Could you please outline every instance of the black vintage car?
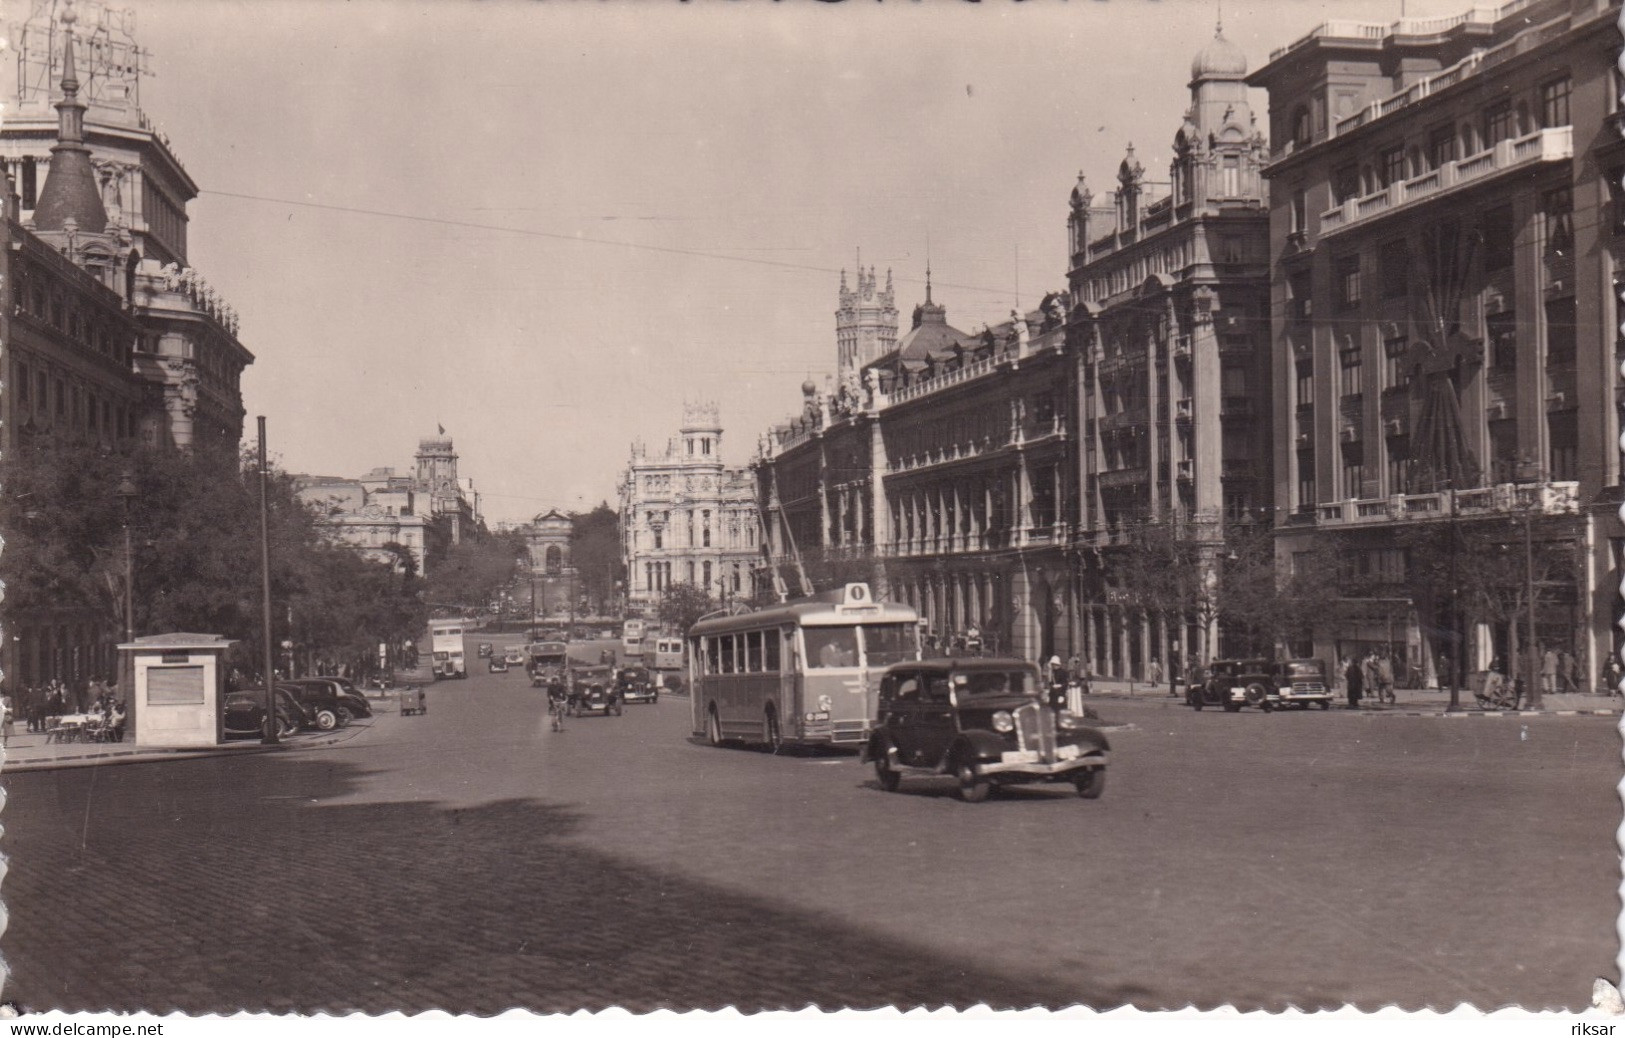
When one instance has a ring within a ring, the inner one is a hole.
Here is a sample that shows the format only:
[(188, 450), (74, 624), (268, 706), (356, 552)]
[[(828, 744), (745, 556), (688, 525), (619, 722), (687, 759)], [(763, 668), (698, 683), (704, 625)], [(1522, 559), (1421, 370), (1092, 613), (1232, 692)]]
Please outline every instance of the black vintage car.
[(1199, 711), (1206, 706), (1220, 706), (1228, 712), (1237, 712), (1244, 706), (1252, 706), (1267, 712), (1287, 706), (1295, 705), (1305, 709), (1312, 704), (1329, 710), (1332, 693), (1326, 679), (1325, 664), (1317, 659), (1276, 660), (1256, 658), (1214, 660), (1208, 668), (1205, 677), (1190, 684), (1186, 692), (1186, 703)]
[[(226, 736), (258, 736), (263, 734), (262, 724), (265, 713), (265, 689), (247, 689), (228, 693), (222, 703), (224, 731)], [(277, 733), (280, 739), (292, 736), (311, 721), (295, 696), (287, 689), (279, 687), (276, 692)]]
[(612, 666), (573, 666), (569, 672), (567, 710), (573, 716), (580, 716), (590, 711), (618, 715), (622, 714), (622, 704)]
[(329, 682), (312, 679), (301, 679), (290, 682), (280, 682), (277, 687), (289, 691), (298, 700), (305, 714), (304, 727), (325, 731), (329, 731), (348, 725), (356, 715), (340, 695), (340, 689)]
[(336, 698), (337, 704), (349, 713), (352, 718), (370, 718), (372, 713), (369, 701), (348, 679), (334, 676), (319, 676), (286, 680), (282, 684), (311, 688), (331, 690)]
[(626, 703), (637, 702), (655, 703), (658, 699), (658, 685), (650, 671), (642, 666), (628, 666), (620, 669), (617, 674), (617, 687), (620, 698)]
[(881, 788), (896, 791), (903, 773), (954, 776), (960, 797), (968, 802), (982, 801), (994, 785), (1042, 782), (1072, 782), (1079, 796), (1093, 800), (1103, 793), (1109, 746), (1105, 736), (1087, 721), (1046, 703), (1042, 679), (1036, 666), (1019, 659), (953, 658), (897, 663), (888, 668), (881, 680), (876, 725), (862, 758), (872, 763)]

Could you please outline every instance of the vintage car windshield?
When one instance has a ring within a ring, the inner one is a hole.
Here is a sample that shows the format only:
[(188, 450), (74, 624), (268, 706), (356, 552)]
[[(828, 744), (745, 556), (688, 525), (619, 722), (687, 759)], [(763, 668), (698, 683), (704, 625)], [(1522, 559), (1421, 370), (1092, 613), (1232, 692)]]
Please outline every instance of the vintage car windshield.
[(1023, 670), (1003, 671), (975, 671), (955, 674), (952, 679), (956, 694), (960, 699), (986, 696), (1035, 695), (1037, 690), (1027, 671)]
[(621, 676), (627, 679), (638, 680), (647, 678), (648, 674), (647, 670), (642, 667), (631, 667), (622, 669)]
[(857, 666), (858, 654), (856, 627), (807, 627), (803, 629), (806, 646), (808, 668), (821, 669)]
[(1324, 678), (1324, 672), (1323, 665), (1317, 660), (1310, 661), (1292, 661), (1287, 664), (1288, 675), (1292, 678)]
[(917, 652), (918, 628), (916, 624), (904, 623), (861, 625), (866, 662), (869, 667), (880, 667), (916, 658)]

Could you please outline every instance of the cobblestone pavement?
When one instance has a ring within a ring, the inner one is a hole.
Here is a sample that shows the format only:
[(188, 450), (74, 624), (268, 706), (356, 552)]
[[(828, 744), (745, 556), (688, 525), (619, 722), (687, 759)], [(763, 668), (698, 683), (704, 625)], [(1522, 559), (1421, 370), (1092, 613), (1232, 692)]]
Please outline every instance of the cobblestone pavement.
[(1126, 700), (1099, 706), (1119, 727), (1107, 795), (1088, 803), (1059, 790), (1017, 790), (978, 806), (957, 803), (944, 781), (910, 780), (899, 795), (881, 792), (851, 755), (712, 749), (690, 739), (686, 699), (628, 708), (625, 717), (580, 717), (553, 734), (522, 674), (480, 674), (434, 687), (425, 717), (382, 716), (367, 740), (329, 749), (7, 775), (5, 899), (12, 915), (1, 945), (14, 976), (4, 995), (30, 1009), (369, 1011), (674, 1008), (924, 1005), (1261, 1006), (1587, 1005), (1592, 978), (1613, 973), (1619, 749), (1613, 725), (1599, 718), (1501, 718), (1456, 725), (1417, 720), (1365, 726), (1355, 714), (1194, 714)]

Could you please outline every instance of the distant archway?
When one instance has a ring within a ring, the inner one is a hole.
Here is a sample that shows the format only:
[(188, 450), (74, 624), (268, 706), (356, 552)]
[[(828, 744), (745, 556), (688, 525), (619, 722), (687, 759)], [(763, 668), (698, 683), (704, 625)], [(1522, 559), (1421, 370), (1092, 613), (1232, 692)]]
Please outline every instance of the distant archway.
[(546, 549), (544, 566), (546, 573), (553, 575), (561, 574), (563, 567), (563, 551), (559, 545), (549, 545)]

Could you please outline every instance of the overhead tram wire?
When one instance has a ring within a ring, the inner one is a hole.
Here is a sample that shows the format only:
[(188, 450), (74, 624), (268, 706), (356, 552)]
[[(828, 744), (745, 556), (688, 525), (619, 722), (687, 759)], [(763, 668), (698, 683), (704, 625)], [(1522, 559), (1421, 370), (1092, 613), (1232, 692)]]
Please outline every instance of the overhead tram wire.
[[(198, 194), (368, 216), (463, 229), (480, 230), (575, 243), (611, 246), (643, 251), (748, 264), (790, 270), (836, 275), (843, 273), (840, 269), (821, 266), (676, 247), (597, 238), (591, 236), (508, 226), (316, 202), (304, 201), (203, 188)], [(948, 283), (945, 287), (993, 295), (1008, 294), (1009, 290)], [(915, 279), (904, 277), (898, 280), (910, 281)]]

